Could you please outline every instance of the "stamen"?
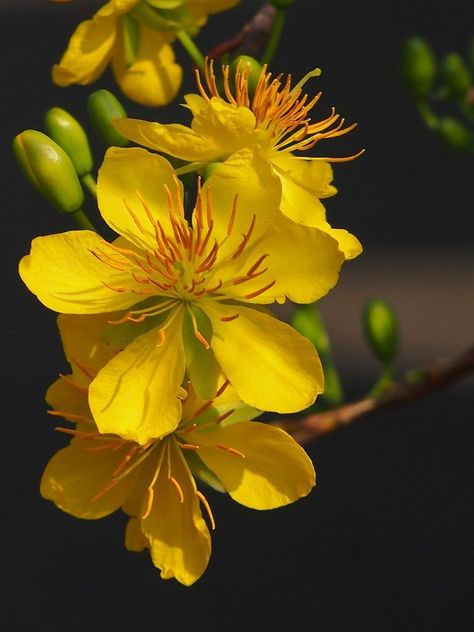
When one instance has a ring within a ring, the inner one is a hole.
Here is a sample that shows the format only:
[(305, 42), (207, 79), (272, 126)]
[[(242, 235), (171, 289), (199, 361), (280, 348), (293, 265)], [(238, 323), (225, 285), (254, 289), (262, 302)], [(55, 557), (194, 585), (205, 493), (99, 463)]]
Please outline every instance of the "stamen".
[(221, 396), (230, 384), (230, 381), (226, 379), (216, 393), (215, 398), (216, 399)]
[(215, 530), (216, 526), (216, 524), (212, 513), (211, 508), (207, 500), (203, 494), (198, 490), (196, 490), (195, 494), (203, 504), (205, 508), (209, 518), (211, 525), (212, 530)]
[(70, 363), (75, 365), (84, 375), (92, 381), (96, 376), (98, 372), (81, 364), (76, 360), (72, 357)]
[(257, 215), (253, 214), (251, 223), (249, 228), (247, 232), (243, 235), (243, 239), (239, 246), (235, 252), (232, 256), (232, 259), (235, 259), (242, 253), (246, 246), (254, 229), (256, 221), (256, 216)]
[(177, 480), (173, 477), (172, 476), (168, 478), (173, 484), (177, 491), (180, 499), (180, 500), (181, 505), (184, 501), (184, 496), (183, 491), (180, 485)]
[(239, 313), (236, 313), (236, 314), (229, 316), (224, 317), (220, 317), (220, 320), (223, 322), (229, 322), (234, 320), (239, 317)]
[[(180, 443), (179, 446), (181, 449), (185, 450), (198, 451), (200, 446), (192, 444), (184, 443)], [(189, 431), (189, 429), (187, 429), (185, 430)], [(196, 426), (196, 424), (193, 425)]]
[(244, 295), (245, 300), (246, 299), (251, 299), (263, 293), (272, 287), (276, 284), (276, 280), (273, 281), (262, 288), (246, 295)]
[(240, 457), (240, 458), (245, 459), (245, 455), (243, 453), (236, 449), (226, 445), (219, 443), (215, 445), (220, 449)]

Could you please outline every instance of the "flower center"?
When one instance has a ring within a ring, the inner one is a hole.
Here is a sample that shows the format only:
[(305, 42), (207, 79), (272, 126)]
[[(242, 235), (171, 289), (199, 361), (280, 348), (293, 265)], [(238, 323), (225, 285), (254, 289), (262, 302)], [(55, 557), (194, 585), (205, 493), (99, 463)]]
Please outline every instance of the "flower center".
[[(215, 222), (213, 216), (210, 189), (203, 193), (199, 188), (191, 225), (185, 220), (183, 203), (178, 182), (176, 178), (176, 202), (167, 186), (169, 224), (166, 231), (164, 224), (153, 215), (143, 197), (137, 192), (138, 202), (153, 230), (154, 246), (141, 251), (106, 242), (90, 252), (111, 269), (128, 274), (129, 280), (126, 286), (118, 286), (107, 281), (101, 281), (105, 286), (118, 293), (131, 292), (137, 296), (137, 302), (150, 297), (160, 297), (149, 306), (131, 309), (114, 324), (120, 324), (124, 322), (141, 323), (147, 318), (165, 313), (184, 304), (188, 307), (204, 298), (218, 300), (226, 300), (226, 288), (233, 285), (240, 285), (260, 277), (269, 270), (261, 265), (269, 257), (267, 253), (247, 257), (256, 223), (257, 216), (253, 215), (246, 230), (239, 235), (234, 234), (237, 205), (237, 196), (234, 200), (226, 227), (216, 237)], [(149, 235), (138, 214), (131, 206), (128, 200), (124, 200), (125, 206), (141, 235)], [(255, 298), (273, 286), (277, 281), (270, 280), (257, 289), (244, 295), (244, 299)], [(241, 265), (231, 265), (241, 260)], [(196, 327), (196, 336), (201, 339)]]

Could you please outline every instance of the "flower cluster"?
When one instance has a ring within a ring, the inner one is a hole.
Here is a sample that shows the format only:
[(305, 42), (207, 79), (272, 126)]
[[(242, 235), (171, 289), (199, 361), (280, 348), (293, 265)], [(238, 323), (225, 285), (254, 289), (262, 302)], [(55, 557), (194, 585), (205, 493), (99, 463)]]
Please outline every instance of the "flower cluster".
[[(195, 481), (228, 493), (240, 503), (259, 510), (281, 506), (307, 495), (315, 482), (314, 468), (302, 448), (287, 434), (272, 426), (251, 420), (265, 410), (289, 414), (310, 406), (324, 389), (323, 369), (312, 343), (267, 309), (273, 303), (311, 303), (323, 297), (337, 282), (343, 262), (360, 254), (361, 245), (351, 233), (330, 226), (321, 199), (334, 194), (330, 159), (300, 156), (321, 140), (338, 137), (351, 129), (334, 111), (323, 121), (312, 122), (309, 115), (320, 95), (311, 99), (301, 91), (310, 74), (297, 84), (263, 70), (251, 95), (248, 68), (232, 75), (226, 65), (218, 82), (212, 61), (207, 63), (204, 80), (197, 72), (198, 93), (185, 96), (193, 118), (191, 125), (152, 123), (125, 118), (114, 121), (120, 133), (144, 147), (109, 148), (99, 172), (96, 195), (102, 217), (117, 236), (109, 241), (93, 231), (81, 230), (36, 238), (20, 265), (20, 277), (45, 306), (60, 313), (59, 327), (73, 375), (62, 377), (47, 392), (53, 415), (62, 417), (73, 426), (59, 429), (73, 436), (70, 445), (56, 454), (45, 469), (40, 492), (67, 513), (84, 518), (99, 518), (121, 508), (129, 517), (126, 533), (127, 549), (148, 549), (162, 576), (190, 585), (206, 570), (210, 552), (210, 535), (201, 507), (211, 528), (216, 526), (209, 503)], [(140, 5), (135, 1), (112, 1), (98, 13), (101, 19)], [(189, 1), (172, 3), (204, 12), (234, 3)], [(178, 176), (200, 172), (192, 187), (185, 189)]]

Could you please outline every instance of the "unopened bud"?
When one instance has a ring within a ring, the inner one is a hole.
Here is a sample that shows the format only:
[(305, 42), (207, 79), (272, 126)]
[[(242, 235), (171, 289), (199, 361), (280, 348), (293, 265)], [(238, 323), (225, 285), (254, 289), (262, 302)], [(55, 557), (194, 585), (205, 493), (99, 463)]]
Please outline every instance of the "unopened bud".
[(83, 176), (90, 173), (93, 167), (93, 159), (86, 133), (80, 123), (69, 113), (63, 109), (58, 107), (53, 107), (45, 114), (45, 127), (48, 134), (69, 156), (79, 176)]
[(263, 69), (261, 64), (257, 60), (250, 56), (246, 55), (240, 55), (232, 61), (230, 68), (231, 74), (234, 78), (237, 72), (244, 73), (248, 73), (248, 83), (250, 96), (254, 94), (256, 88)]
[(442, 60), (440, 65), (441, 73), (445, 83), (454, 97), (459, 98), (464, 97), (472, 84), (472, 79), (471, 74), (467, 65), (459, 54), (455, 52), (453, 52), (446, 55)]
[(325, 328), (318, 310), (314, 305), (301, 305), (296, 308), (291, 318), (291, 324), (298, 332), (310, 340), (318, 351), (323, 354), (328, 354), (330, 350), (330, 343)]
[(410, 91), (414, 97), (426, 97), (430, 92), (433, 85), (437, 70), (436, 61), (433, 53), (429, 45), (424, 39), (417, 37), (412, 37), (405, 42), (402, 53), (402, 74)]
[(390, 306), (384, 301), (380, 299), (373, 299), (368, 302), (365, 307), (363, 317), (364, 328), (367, 340), (371, 349), (376, 357), (384, 363), (389, 363), (393, 361), (398, 351), (398, 325), (396, 316)]
[(474, 149), (474, 133), (465, 125), (460, 121), (451, 117), (445, 117), (440, 120), (438, 128), (439, 134), (448, 146), (453, 149), (470, 151)]
[(116, 130), (112, 122), (114, 118), (119, 118), (126, 117), (127, 113), (117, 98), (109, 91), (104, 89), (100, 89), (92, 93), (88, 98), (87, 105), (89, 115), (92, 125), (103, 142), (108, 146), (112, 146), (125, 147), (129, 145), (129, 141)]
[(41, 132), (34, 130), (26, 130), (16, 136), (13, 142), (13, 150), (19, 164), (25, 176), (42, 195), (61, 213), (74, 213), (82, 208), (84, 201), (84, 194), (74, 166), (71, 160), (64, 150), (50, 138)]

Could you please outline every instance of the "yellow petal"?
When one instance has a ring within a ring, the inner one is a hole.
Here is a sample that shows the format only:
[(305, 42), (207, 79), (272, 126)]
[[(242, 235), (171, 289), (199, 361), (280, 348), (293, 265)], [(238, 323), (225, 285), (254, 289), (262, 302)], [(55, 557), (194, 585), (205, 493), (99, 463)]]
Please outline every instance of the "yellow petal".
[[(161, 578), (166, 579), (175, 578), (184, 585), (191, 585), (202, 575), (206, 568), (209, 560), (211, 549), (210, 535), (200, 509), (194, 481), (175, 439), (166, 439), (162, 451), (169, 451), (164, 457), (153, 490), (153, 502), (148, 516), (141, 520), (141, 527), (144, 534), (149, 541), (151, 555), (154, 565), (161, 569)], [(174, 484), (171, 477), (175, 480)]]
[(307, 161), (293, 157), (285, 156), (280, 153), (272, 156), (272, 162), (275, 173), (280, 178), (282, 188), (281, 211), (295, 222), (309, 226), (318, 227), (325, 222), (325, 209), (319, 199), (329, 197), (338, 191), (330, 184), (333, 178), (331, 165), (324, 161)]
[(255, 146), (267, 136), (264, 132), (256, 128), (256, 121), (255, 116), (249, 108), (229, 104), (214, 96), (208, 103), (206, 108), (201, 109), (193, 119), (191, 126), (193, 130), (198, 136), (206, 139), (211, 145), (219, 148), (219, 155), (226, 156), (248, 146)]
[(154, 329), (136, 339), (106, 365), (92, 382), (89, 392), (89, 403), (100, 432), (117, 434), (123, 438), (145, 444), (151, 439), (161, 437), (173, 431), (180, 421), (182, 408), (179, 397), (185, 370), (185, 362), (182, 335), (182, 310), (178, 308), (179, 312), (174, 312), (163, 326), (165, 330), (165, 338), (161, 345), (158, 329)]
[[(87, 394), (87, 386), (81, 386), (74, 378), (74, 383), (77, 383), (77, 386), (72, 385), (70, 380), (73, 380), (73, 376), (68, 376), (67, 379), (60, 378), (53, 383), (47, 390), (45, 397), (46, 402), (56, 411), (67, 413), (71, 413), (92, 421), (92, 415), (89, 408)], [(83, 382), (89, 381), (84, 377)], [(56, 416), (52, 419), (57, 421)]]
[[(274, 411), (285, 413), (295, 412), (310, 406), (323, 388), (323, 375), (320, 362), (312, 344), (288, 325), (265, 313), (247, 307), (227, 305), (213, 301), (202, 301), (201, 308), (210, 318), (213, 330), (211, 346), (222, 369), (243, 401), (261, 410)], [(237, 314), (238, 318), (222, 322), (222, 318), (231, 318)]]
[(125, 536), (125, 546), (128, 550), (136, 552), (140, 552), (149, 546), (148, 540), (144, 535), (141, 529), (140, 520), (136, 518), (130, 518), (127, 524)]
[(337, 241), (321, 230), (297, 224), (280, 214), (263, 235), (246, 249), (243, 254), (235, 259), (231, 259), (216, 270), (215, 275), (225, 281), (235, 279), (245, 279), (247, 271), (261, 259), (261, 263), (256, 270), (264, 272), (258, 276), (245, 280), (241, 283), (228, 285), (224, 292), (226, 296), (233, 297), (252, 303), (261, 304), (270, 303), (274, 301), (283, 302), (288, 298), (297, 303), (310, 303), (321, 298), (337, 283), (341, 266), (344, 261), (344, 256)]
[(118, 311), (137, 303), (137, 296), (130, 291), (116, 292), (105, 285), (118, 288), (124, 287), (128, 289), (139, 284), (130, 283), (130, 274), (113, 268), (98, 260), (90, 251), (96, 249), (107, 249), (107, 243), (95, 232), (79, 230), (33, 239), (30, 255), (23, 257), (19, 266), (19, 273), (23, 281), (42, 303), (51, 309), (62, 313), (91, 314)]
[(362, 251), (362, 246), (357, 238), (344, 229), (333, 229), (325, 219), (325, 208), (319, 200), (333, 195), (338, 191), (331, 185), (332, 177), (332, 169), (329, 163), (318, 160), (308, 161), (279, 154), (271, 159), (276, 174), (281, 179), (282, 195), (280, 207), (282, 212), (293, 221), (308, 226), (320, 228), (336, 240), (346, 259), (356, 258)]
[(127, 452), (128, 446), (114, 451), (110, 450), (92, 451), (84, 449), (84, 442), (78, 441), (56, 453), (48, 464), (43, 474), (40, 487), (41, 495), (46, 499), (52, 500), (60, 509), (76, 517), (88, 519), (96, 519), (108, 515), (120, 507), (130, 493), (136, 480), (136, 475), (134, 471), (120, 480), (117, 484), (101, 495), (97, 496), (111, 482), (114, 472)]
[(181, 84), (182, 68), (176, 63), (173, 50), (168, 43), (169, 38), (160, 33), (141, 26), (139, 45), (134, 62), (129, 66), (126, 61), (124, 52), (123, 41), (120, 29), (112, 57), (112, 67), (117, 81), (125, 95), (134, 101), (143, 105), (152, 107), (165, 105), (173, 100)]
[(102, 74), (110, 60), (111, 54), (115, 41), (116, 35), (117, 21), (114, 13), (103, 11), (113, 3), (108, 3), (102, 10), (91, 19), (81, 23), (72, 36), (67, 49), (61, 59), (60, 63), (53, 67), (52, 76), (54, 83), (62, 87), (77, 83), (84, 85), (94, 81)]
[(209, 162), (221, 156), (219, 146), (209, 142), (206, 138), (199, 137), (192, 129), (180, 124), (163, 124), (136, 119), (118, 118), (113, 120), (115, 128), (124, 136), (132, 141), (151, 149), (191, 162)]
[(176, 200), (177, 190), (182, 196), (182, 184), (174, 180), (174, 172), (170, 163), (162, 157), (139, 148), (109, 148), (99, 172), (97, 190), (99, 208), (104, 219), (111, 228), (141, 249), (148, 248), (152, 250), (156, 247), (155, 228), (146, 211), (146, 207), (153, 219), (161, 222), (167, 234), (172, 234), (169, 218), (167, 191), (165, 187), (169, 188)]
[(84, 374), (76, 369), (78, 364), (96, 372), (104, 366), (113, 357), (117, 354), (118, 350), (104, 343), (101, 338), (103, 331), (117, 315), (108, 313), (109, 314), (87, 315), (59, 314), (57, 321), (65, 356), (72, 367), (76, 380), (80, 383), (80, 378)]
[(241, 422), (207, 433), (196, 431), (189, 434), (189, 442), (199, 445), (198, 455), (216, 475), (233, 499), (246, 506), (256, 509), (270, 509), (286, 505), (308, 494), (315, 484), (315, 471), (310, 459), (304, 450), (286, 433), (280, 429), (257, 422)]
[(214, 223), (214, 234), (219, 241), (223, 241), (226, 236), (233, 207), (236, 198), (236, 211), (231, 234), (219, 249), (219, 261), (236, 250), (242, 241), (242, 235), (248, 231), (255, 218), (255, 222), (252, 233), (252, 241), (256, 240), (280, 214), (278, 208), (281, 191), (279, 180), (272, 173), (270, 163), (255, 150), (246, 148), (235, 153), (224, 162), (218, 165), (203, 186), (203, 200), (209, 193)]
[(333, 228), (328, 225), (326, 229), (323, 225), (321, 228), (337, 241), (339, 245), (339, 249), (343, 252), (346, 259), (349, 260), (358, 256), (363, 250), (361, 243), (357, 238), (346, 230)]

